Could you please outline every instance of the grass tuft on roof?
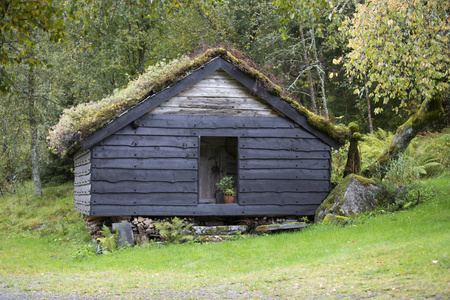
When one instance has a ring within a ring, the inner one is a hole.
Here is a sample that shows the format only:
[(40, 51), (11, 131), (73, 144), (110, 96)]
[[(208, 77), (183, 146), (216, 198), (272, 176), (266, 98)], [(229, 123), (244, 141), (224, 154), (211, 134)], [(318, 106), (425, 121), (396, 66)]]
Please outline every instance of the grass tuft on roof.
[(151, 96), (167, 88), (219, 56), (228, 61), (250, 76), (259, 80), (268, 91), (279, 96), (307, 118), (310, 124), (315, 128), (326, 133), (342, 145), (349, 136), (349, 131), (347, 127), (333, 125), (330, 121), (309, 111), (291, 98), (283, 95), (282, 89), (257, 70), (251, 67), (243, 60), (237, 58), (223, 48), (213, 48), (194, 58), (186, 56), (167, 62), (161, 62), (148, 68), (146, 72), (131, 82), (123, 89), (116, 91), (111, 95), (98, 102), (83, 103), (69, 109), (65, 109), (58, 122), (49, 132), (48, 141), (51, 150), (62, 157), (73, 153), (80, 149), (80, 143), (86, 138), (144, 100), (151, 100)]

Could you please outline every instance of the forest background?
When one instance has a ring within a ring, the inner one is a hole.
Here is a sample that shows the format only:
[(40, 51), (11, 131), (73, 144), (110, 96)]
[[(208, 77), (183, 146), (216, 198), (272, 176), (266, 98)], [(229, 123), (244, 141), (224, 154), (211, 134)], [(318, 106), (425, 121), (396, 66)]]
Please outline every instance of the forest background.
[[(363, 134), (380, 128), (393, 132), (412, 115), (428, 100), (438, 97), (445, 108), (449, 106), (449, 3), (441, 0), (403, 2), (399, 0), (367, 1), (345, 0), (294, 1), (282, 0), (271, 1), (245, 0), (215, 1), (211, 0), (183, 1), (169, 0), (165, 1), (131, 0), (126, 1), (86, 0), (55, 1), (49, 0), (31, 1), (1, 0), (0, 13), (0, 192), (13, 191), (24, 181), (33, 178), (36, 196), (41, 193), (41, 181), (53, 183), (66, 181), (72, 177), (72, 160), (69, 156), (63, 160), (49, 151), (46, 139), (49, 131), (57, 122), (64, 109), (82, 103), (100, 100), (139, 76), (150, 66), (177, 58), (183, 55), (194, 55), (208, 48), (220, 46), (232, 50), (234, 55), (249, 57), (260, 70), (281, 86), (304, 106), (338, 124), (346, 125), (355, 121)], [(446, 116), (431, 125), (436, 129), (448, 127), (448, 107)]]

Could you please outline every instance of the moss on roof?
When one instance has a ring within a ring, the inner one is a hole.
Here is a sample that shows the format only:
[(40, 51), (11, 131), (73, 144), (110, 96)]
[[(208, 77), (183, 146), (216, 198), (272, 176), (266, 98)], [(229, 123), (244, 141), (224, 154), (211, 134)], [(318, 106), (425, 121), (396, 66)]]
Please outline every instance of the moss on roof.
[(279, 96), (307, 118), (308, 122), (315, 128), (327, 134), (341, 144), (348, 138), (350, 132), (347, 127), (333, 125), (330, 121), (309, 111), (291, 98), (283, 94), (282, 89), (257, 70), (251, 67), (243, 60), (237, 58), (223, 48), (213, 48), (194, 58), (185, 56), (166, 63), (162, 62), (154, 66), (149, 67), (147, 71), (135, 80), (130, 82), (124, 89), (115, 92), (101, 101), (85, 103), (65, 110), (59, 121), (49, 133), (48, 141), (52, 151), (62, 156), (72, 153), (79, 149), (80, 142), (150, 96), (159, 92), (180, 80), (219, 56), (230, 62), (243, 72), (254, 78), (258, 79), (267, 90), (273, 94)]

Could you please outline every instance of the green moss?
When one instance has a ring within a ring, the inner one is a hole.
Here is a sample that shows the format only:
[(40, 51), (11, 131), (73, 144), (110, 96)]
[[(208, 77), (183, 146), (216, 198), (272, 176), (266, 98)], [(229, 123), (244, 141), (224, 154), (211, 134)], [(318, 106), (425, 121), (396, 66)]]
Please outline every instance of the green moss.
[(357, 175), (354, 175), (354, 176), (361, 184), (365, 186), (371, 184), (375, 185), (376, 184), (374, 180), (372, 179)]
[(361, 134), (358, 132), (354, 132), (352, 136), (352, 139), (355, 140), (356, 140), (356, 141), (361, 139)]
[(359, 132), (359, 127), (355, 122), (351, 122), (348, 126), (349, 129), (352, 133)]
[(348, 223), (349, 218), (347, 217), (331, 214), (327, 214), (323, 220), (323, 224), (326, 225), (344, 225)]

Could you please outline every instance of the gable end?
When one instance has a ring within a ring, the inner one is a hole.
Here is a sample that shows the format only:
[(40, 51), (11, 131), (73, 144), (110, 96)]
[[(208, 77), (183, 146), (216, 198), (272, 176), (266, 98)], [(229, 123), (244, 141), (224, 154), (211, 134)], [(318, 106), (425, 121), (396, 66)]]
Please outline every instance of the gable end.
[(221, 57), (217, 57), (192, 73), (169, 87), (154, 95), (148, 97), (113, 121), (84, 140), (82, 145), (84, 149), (88, 149), (96, 144), (162, 104), (179, 93), (189, 88), (217, 70), (222, 69), (244, 86), (267, 103), (276, 111), (281, 113), (330, 146), (337, 149), (341, 146), (334, 139), (312, 127), (308, 122), (307, 118), (301, 114), (287, 102), (279, 97), (270, 93), (259, 80), (248, 75), (240, 70), (235, 66)]

